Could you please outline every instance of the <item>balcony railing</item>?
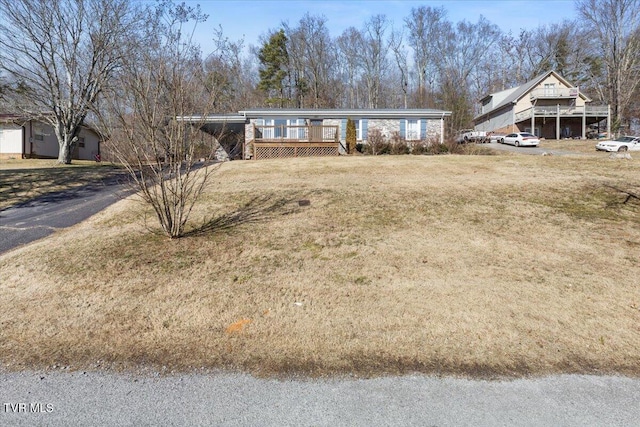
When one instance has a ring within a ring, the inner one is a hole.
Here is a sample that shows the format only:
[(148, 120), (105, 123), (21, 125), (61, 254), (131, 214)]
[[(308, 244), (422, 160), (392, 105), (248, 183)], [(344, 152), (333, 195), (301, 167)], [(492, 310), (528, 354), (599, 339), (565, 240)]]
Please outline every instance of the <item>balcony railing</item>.
[(530, 94), (530, 99), (543, 98), (574, 98), (578, 97), (579, 93), (579, 88), (541, 88), (533, 90)]
[(608, 106), (537, 106), (526, 109), (520, 112), (516, 113), (515, 118), (516, 122), (517, 122), (531, 118), (533, 108), (533, 113), (537, 117), (554, 117), (559, 115), (562, 117), (572, 116), (577, 117), (585, 115), (590, 116), (595, 116), (606, 117), (608, 114)]
[(291, 125), (260, 125), (254, 124), (254, 138), (255, 142), (279, 142), (283, 143), (292, 142), (325, 143), (337, 143), (339, 140), (339, 133), (338, 126), (323, 126)]

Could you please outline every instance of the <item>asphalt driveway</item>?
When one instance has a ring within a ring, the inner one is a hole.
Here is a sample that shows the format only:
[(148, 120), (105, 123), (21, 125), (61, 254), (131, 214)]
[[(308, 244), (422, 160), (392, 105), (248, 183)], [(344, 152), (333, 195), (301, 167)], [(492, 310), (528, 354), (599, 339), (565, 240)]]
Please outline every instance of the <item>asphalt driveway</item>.
[(538, 146), (536, 147), (517, 147), (510, 145), (504, 144), (500, 144), (496, 142), (490, 142), (492, 143), (483, 144), (483, 146), (494, 149), (500, 151), (504, 151), (516, 153), (520, 154), (541, 155), (545, 153), (551, 155), (580, 155), (580, 153), (565, 150), (547, 149)]
[(0, 212), (0, 254), (17, 247), (50, 235), (57, 229), (69, 227), (84, 220), (117, 201), (131, 194), (132, 190), (127, 185), (123, 184), (126, 178), (122, 175), (100, 182), (73, 189), (43, 195), (24, 203), (11, 207)]

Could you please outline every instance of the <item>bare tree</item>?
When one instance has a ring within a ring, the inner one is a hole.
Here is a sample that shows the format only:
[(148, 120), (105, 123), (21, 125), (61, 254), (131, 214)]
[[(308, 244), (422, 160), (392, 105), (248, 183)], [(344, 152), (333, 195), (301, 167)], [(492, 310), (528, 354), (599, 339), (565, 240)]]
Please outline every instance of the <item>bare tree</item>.
[[(576, 4), (577, 9), (586, 22), (597, 42), (592, 44), (601, 62), (606, 96), (612, 107), (612, 130), (617, 133), (634, 98), (633, 97), (640, 85), (640, 0), (578, 0)], [(590, 65), (598, 65), (597, 61)]]
[(257, 68), (248, 58), (243, 56), (244, 46), (244, 39), (233, 41), (224, 36), (223, 29), (220, 27), (213, 30), (213, 51), (206, 57), (204, 66), (209, 89), (212, 93), (216, 93), (214, 112), (226, 112), (242, 110), (248, 106), (260, 104), (259, 96), (255, 88), (258, 82), (257, 77)]
[(362, 35), (361, 44), (357, 50), (357, 56), (362, 68), (362, 76), (365, 82), (367, 90), (367, 103), (368, 108), (379, 108), (382, 82), (387, 73), (389, 64), (387, 56), (389, 48), (388, 40), (385, 39), (385, 34), (389, 24), (385, 15), (375, 15), (366, 22)]
[(499, 41), (500, 33), (497, 27), (481, 16), (476, 24), (464, 21), (458, 22), (455, 27), (449, 23), (441, 27), (442, 35), (438, 40), (438, 47), (437, 51), (441, 58), (439, 63), (440, 93), (443, 107), (452, 111), (452, 118), (448, 123), (450, 132), (471, 125), (473, 107), (471, 103), (474, 98), (470, 92), (472, 77), (478, 71), (478, 67), (491, 49)]
[(418, 93), (416, 103), (418, 107), (433, 106), (432, 96), (434, 83), (437, 77), (439, 56), (437, 51), (438, 41), (444, 34), (443, 30), (446, 23), (446, 12), (443, 7), (435, 8), (423, 6), (416, 9), (412, 9), (410, 16), (404, 19), (408, 30), (408, 41), (413, 50)]
[(126, 43), (127, 37), (136, 24), (138, 16), (128, 0), (0, 0), (0, 70), (4, 71), (18, 91), (9, 94), (13, 108), (19, 109), (25, 114), (52, 124), (59, 144), (58, 163), (71, 164), (72, 151), (78, 140), (78, 134), (87, 116), (95, 106), (96, 101), (121, 63), (121, 54)]
[(402, 93), (404, 109), (408, 108), (408, 54), (403, 45), (403, 34), (393, 30), (390, 40), (390, 47), (393, 52), (399, 75), (399, 82)]
[(360, 105), (357, 87), (357, 82), (360, 75), (360, 69), (358, 57), (358, 48), (363, 44), (362, 35), (355, 27), (348, 27), (337, 40), (336, 44), (338, 48), (339, 56), (338, 62), (342, 71), (342, 80), (347, 88), (345, 92), (346, 98), (343, 102), (347, 108), (358, 108)]
[(108, 134), (110, 147), (119, 161), (126, 167), (142, 199), (152, 207), (163, 231), (170, 239), (183, 235), (191, 211), (216, 167), (210, 165), (218, 145), (214, 137), (203, 132), (207, 114), (214, 109), (216, 98), (220, 92), (212, 89), (205, 72), (199, 50), (183, 27), (190, 21), (197, 23), (207, 18), (197, 8), (162, 2), (132, 44), (133, 49), (126, 58), (118, 77), (118, 88), (108, 92), (103, 105), (101, 120), (104, 132)]

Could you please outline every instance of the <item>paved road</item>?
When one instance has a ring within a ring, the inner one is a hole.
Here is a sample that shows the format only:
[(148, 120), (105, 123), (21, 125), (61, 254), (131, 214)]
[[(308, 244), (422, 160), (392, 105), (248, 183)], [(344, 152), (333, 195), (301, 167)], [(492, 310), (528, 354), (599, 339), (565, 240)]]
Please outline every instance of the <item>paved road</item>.
[(0, 211), (0, 254), (19, 246), (47, 236), (53, 233), (56, 229), (68, 227), (82, 221), (131, 193), (130, 189), (121, 183), (125, 176), (116, 176), (104, 181), (70, 190), (47, 194), (36, 198), (25, 203)]
[(162, 377), (96, 373), (0, 373), (0, 426), (147, 426), (219, 426), (390, 426), (514, 426), (640, 426), (640, 380), (620, 377), (562, 376), (525, 380), (503, 381), (473, 381), (462, 379), (410, 376), (395, 378), (324, 380), (265, 380), (241, 374), (186, 375)]

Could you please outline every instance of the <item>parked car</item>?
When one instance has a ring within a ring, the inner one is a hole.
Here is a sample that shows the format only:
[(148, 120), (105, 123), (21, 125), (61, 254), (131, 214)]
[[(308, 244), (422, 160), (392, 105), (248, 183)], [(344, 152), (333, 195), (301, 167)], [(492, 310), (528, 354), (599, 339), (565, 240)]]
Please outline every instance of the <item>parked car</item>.
[(493, 133), (493, 132), (488, 135), (489, 142), (493, 143), (494, 142), (501, 143), (502, 139), (506, 136), (504, 133)]
[(640, 150), (640, 136), (622, 136), (612, 140), (607, 140), (599, 142), (596, 146), (596, 150), (601, 151), (606, 151), (611, 152), (618, 151), (623, 152), (628, 150), (632, 151), (636, 151)]
[(469, 129), (465, 129), (457, 132), (455, 138), (455, 143), (467, 143), (471, 142), (482, 143), (487, 142), (487, 136), (486, 132), (482, 131), (476, 131)]
[(517, 133), (512, 133), (505, 136), (501, 138), (500, 143), (514, 145), (517, 147), (524, 146), (537, 146), (540, 142), (539, 138), (534, 135), (530, 133), (522, 132)]

